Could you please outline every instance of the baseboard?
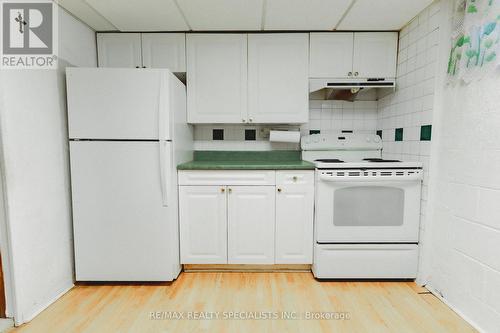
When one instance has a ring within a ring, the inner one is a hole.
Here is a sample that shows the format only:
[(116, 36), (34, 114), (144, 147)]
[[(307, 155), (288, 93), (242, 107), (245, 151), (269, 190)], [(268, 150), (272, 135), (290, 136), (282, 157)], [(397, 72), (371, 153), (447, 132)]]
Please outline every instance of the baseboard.
[(475, 329), (480, 332), (484, 332), (486, 333), (486, 331), (481, 328), (476, 322), (471, 319), (460, 310), (458, 309), (444, 298), (445, 297), (442, 297), (440, 293), (435, 290), (432, 286), (426, 285), (425, 288), (427, 288), (430, 292), (447, 306), (454, 312), (457, 314), (468, 323)]
[(311, 272), (311, 264), (290, 264), (266, 265), (244, 264), (184, 264), (183, 266), (184, 272)]

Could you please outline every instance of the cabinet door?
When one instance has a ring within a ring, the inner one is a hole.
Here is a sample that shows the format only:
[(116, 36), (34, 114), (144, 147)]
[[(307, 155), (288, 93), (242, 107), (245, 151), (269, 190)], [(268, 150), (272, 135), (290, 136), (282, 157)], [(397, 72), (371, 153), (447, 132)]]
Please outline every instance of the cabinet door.
[(275, 186), (230, 186), (228, 189), (228, 264), (274, 264), (274, 259), (275, 210)]
[(315, 78), (346, 78), (351, 77), (352, 72), (353, 52), (353, 33), (349, 32), (343, 33), (339, 33), (335, 32), (331, 33), (310, 33), (310, 59), (309, 76)]
[(142, 67), (141, 52), (141, 40), (140, 33), (99, 33), (97, 36), (98, 58), (98, 63), (99, 67), (106, 67), (137, 68)]
[(187, 34), (187, 101), (188, 123), (240, 123), (247, 118), (247, 36), (243, 34)]
[(314, 185), (295, 185), (278, 185), (276, 197), (276, 264), (308, 264), (312, 263), (313, 246), (313, 218), (314, 196)]
[(142, 51), (143, 65), (148, 68), (167, 68), (174, 72), (186, 72), (185, 49), (185, 33), (142, 33)]
[(296, 34), (249, 34), (248, 39), (248, 95), (249, 101), (248, 116), (249, 122), (258, 123), (302, 123), (308, 121), (308, 56), (309, 52), (308, 39), (308, 34)]
[(227, 228), (226, 205), (226, 194), (225, 187), (217, 186), (179, 186), (180, 243), (181, 257), (181, 263), (186, 264), (223, 264), (227, 263)]
[(364, 78), (377, 78), (396, 77), (397, 46), (398, 42), (398, 32), (368, 32), (366, 33), (354, 33), (354, 46), (353, 69), (354, 75)]

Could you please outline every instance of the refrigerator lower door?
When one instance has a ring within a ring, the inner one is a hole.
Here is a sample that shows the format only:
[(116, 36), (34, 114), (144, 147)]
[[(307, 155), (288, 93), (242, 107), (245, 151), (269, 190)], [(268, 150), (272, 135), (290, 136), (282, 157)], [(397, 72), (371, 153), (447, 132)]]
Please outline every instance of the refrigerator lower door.
[(180, 269), (176, 241), (177, 209), (164, 203), (169, 199), (163, 191), (170, 186), (176, 186), (172, 182), (172, 178), (161, 174), (172, 166), (161, 164), (169, 161), (168, 157), (160, 164), (160, 158), (168, 153), (170, 149), (160, 149), (161, 142), (72, 141), (70, 145), (75, 255), (76, 281), (170, 281), (176, 278)]

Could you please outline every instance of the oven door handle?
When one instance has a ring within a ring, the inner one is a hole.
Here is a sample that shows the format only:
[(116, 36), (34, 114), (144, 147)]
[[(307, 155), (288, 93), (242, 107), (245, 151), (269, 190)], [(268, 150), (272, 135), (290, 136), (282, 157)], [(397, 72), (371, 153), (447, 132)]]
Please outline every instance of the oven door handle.
[(321, 181), (338, 182), (371, 182), (390, 181), (394, 182), (395, 181), (399, 182), (406, 181), (417, 181), (422, 180), (422, 173), (417, 174), (400, 176), (379, 176), (381, 175), (373, 176), (331, 176), (319, 174), (319, 178)]

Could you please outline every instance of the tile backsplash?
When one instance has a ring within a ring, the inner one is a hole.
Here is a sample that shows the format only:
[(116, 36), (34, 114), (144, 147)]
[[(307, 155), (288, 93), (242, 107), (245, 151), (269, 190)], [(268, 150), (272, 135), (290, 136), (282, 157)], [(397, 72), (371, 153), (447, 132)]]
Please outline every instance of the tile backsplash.
[(298, 144), (282, 143), (272, 143), (268, 141), (269, 136), (267, 130), (272, 129), (300, 130), (302, 135), (306, 135), (314, 133), (330, 133), (344, 131), (352, 131), (356, 133), (367, 133), (374, 134), (377, 129), (377, 101), (360, 101), (350, 102), (346, 101), (311, 99), (309, 103), (309, 122), (302, 125), (290, 125), (286, 124), (276, 125), (208, 124), (194, 126), (195, 149), (202, 150), (257, 150), (290, 149), (295, 150), (300, 148)]
[(434, 96), (439, 34), (438, 18), (440, 5), (440, 1), (436, 1), (425, 9), (407, 25), (401, 31), (399, 37), (399, 47), (397, 71), (397, 81), (396, 91), (378, 99), (378, 130), (382, 131), (384, 157), (406, 160), (423, 161), (426, 172), (430, 150), (431, 130), (434, 102)]
[(377, 101), (354, 101), (354, 102), (335, 100), (310, 100), (309, 105), (309, 122), (301, 127), (302, 135), (319, 132), (322, 133), (330, 133), (343, 131), (352, 131), (355, 133), (366, 133), (375, 134), (377, 127)]
[(273, 143), (269, 142), (269, 129), (292, 130), (299, 130), (299, 125), (260, 125), (224, 124), (204, 124), (194, 126), (195, 150), (287, 150), (299, 150), (299, 144), (287, 143)]

